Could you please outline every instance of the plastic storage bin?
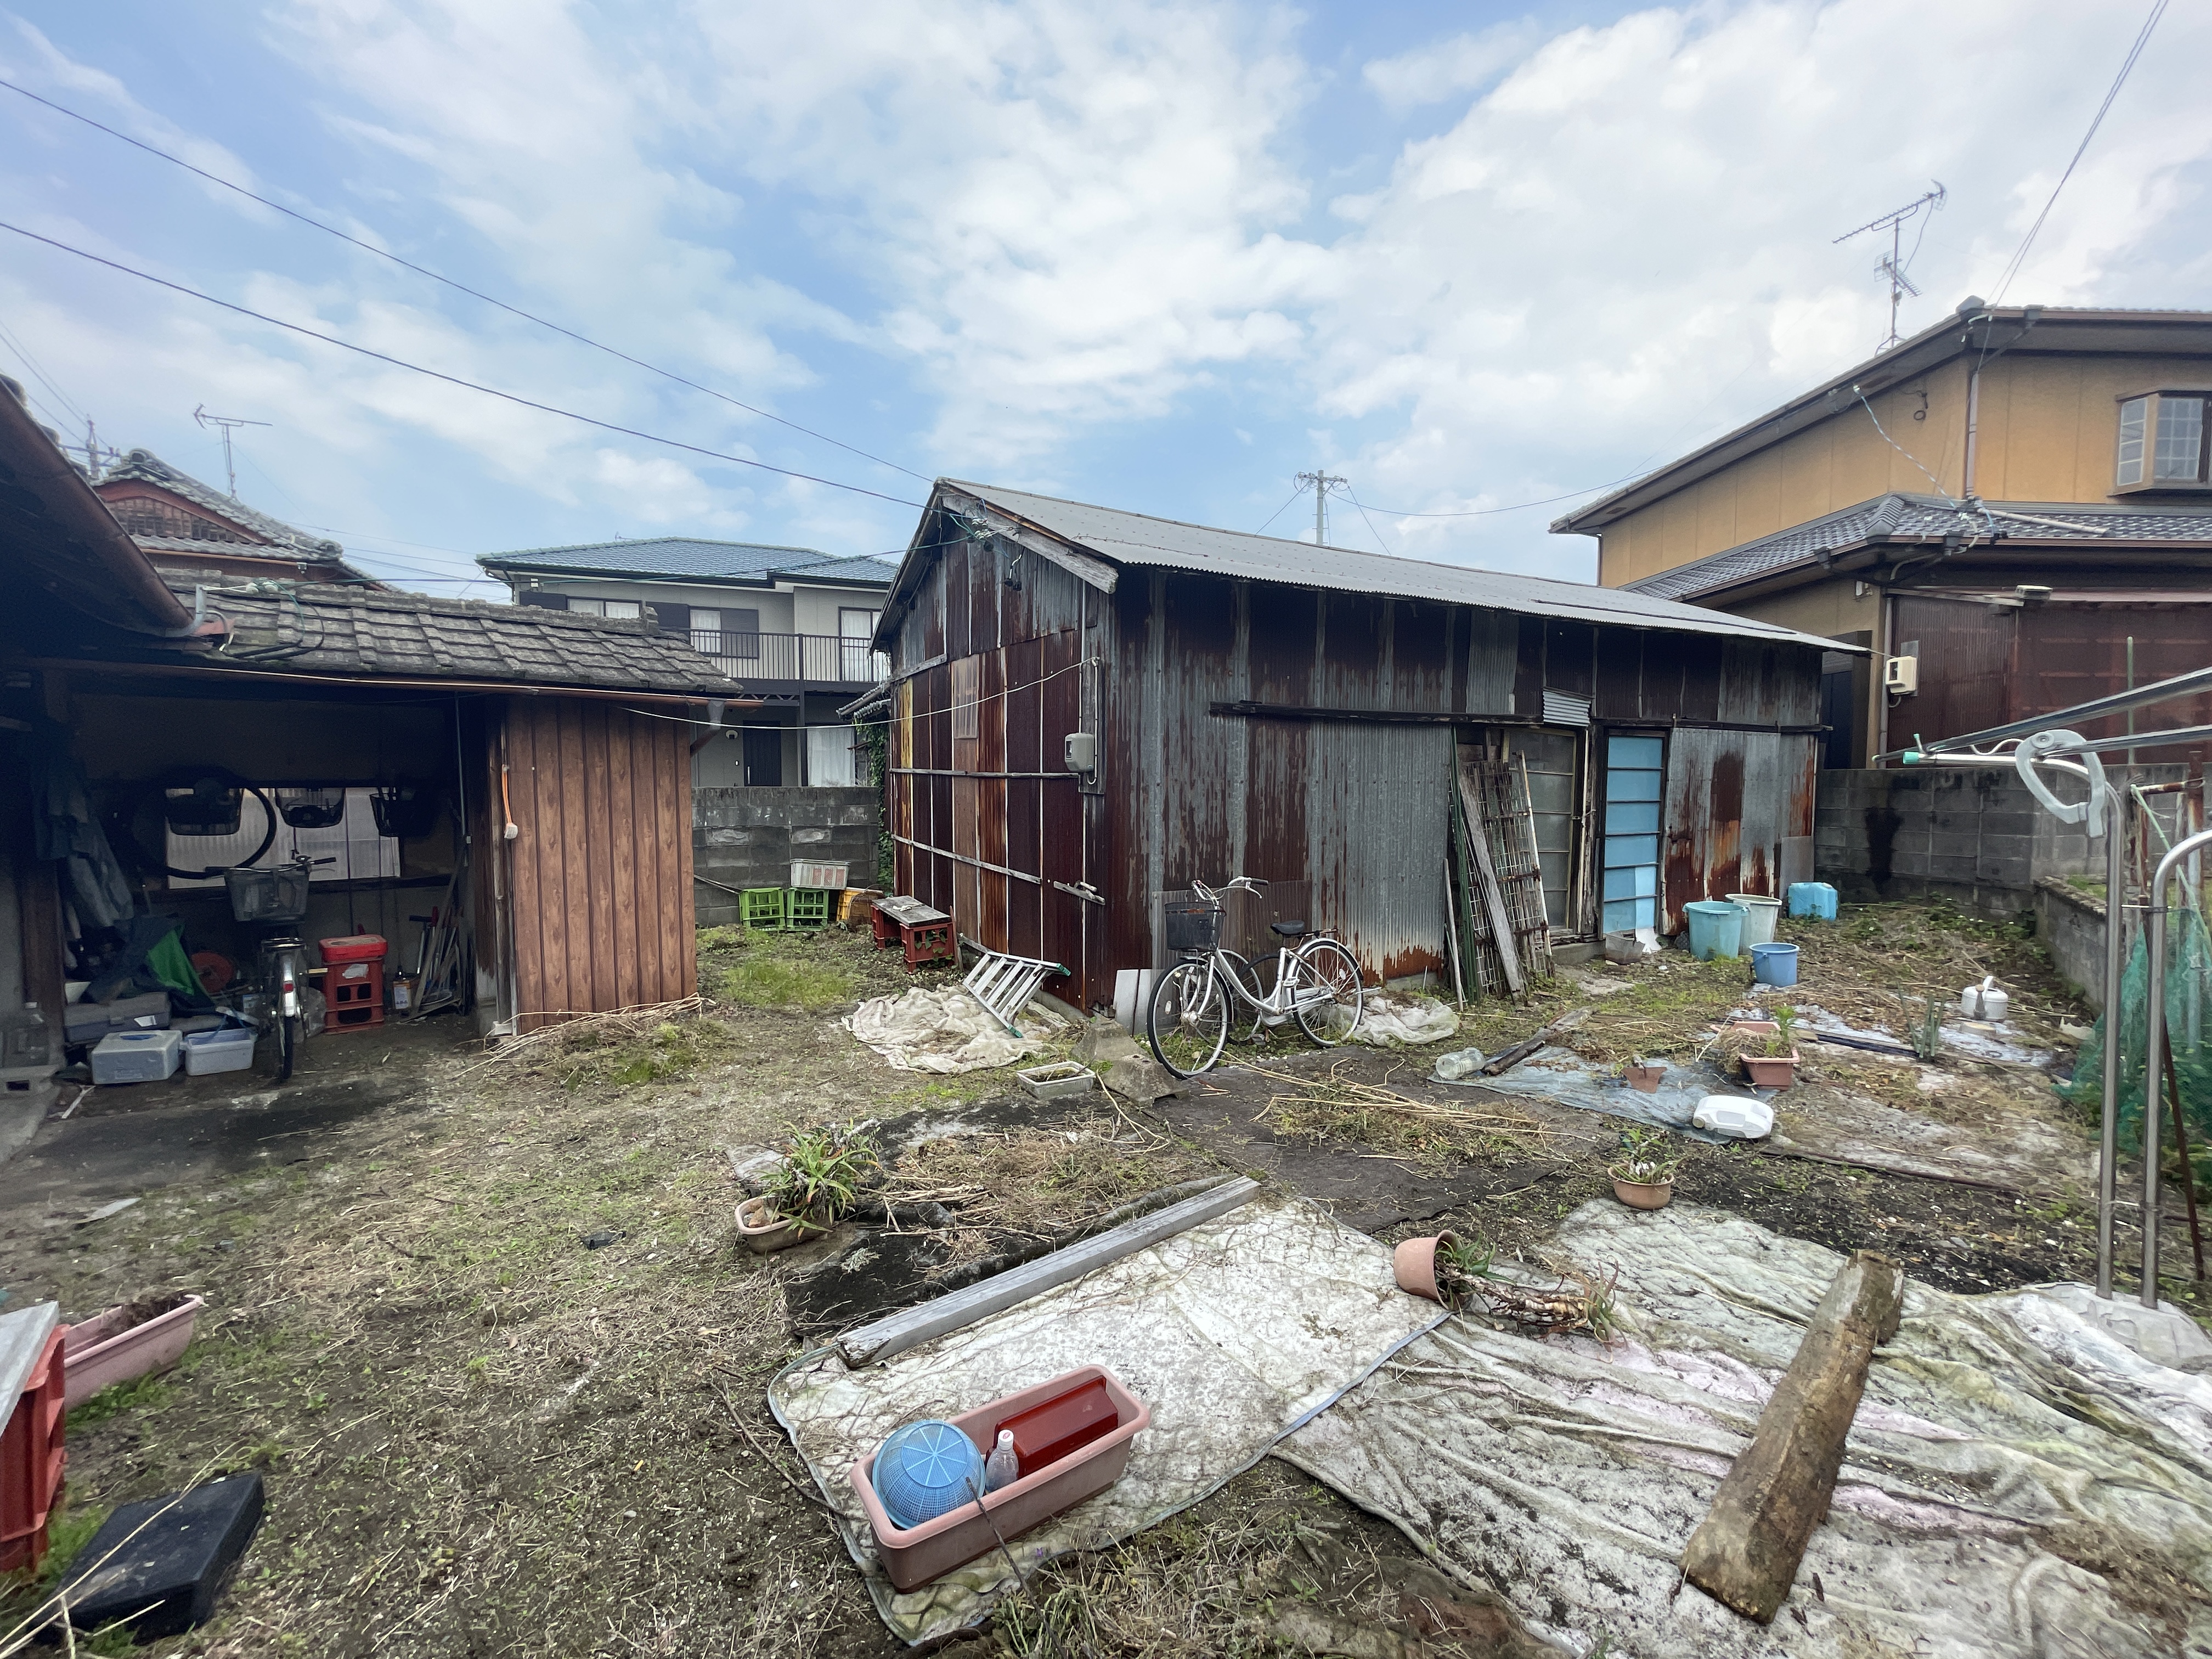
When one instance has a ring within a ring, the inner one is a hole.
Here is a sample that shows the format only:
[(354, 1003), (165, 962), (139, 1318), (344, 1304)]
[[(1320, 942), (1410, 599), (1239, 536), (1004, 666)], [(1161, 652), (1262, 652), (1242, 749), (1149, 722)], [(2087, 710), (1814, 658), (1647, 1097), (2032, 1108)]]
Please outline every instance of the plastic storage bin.
[(112, 1031), (166, 1029), (171, 1023), (170, 998), (165, 990), (101, 1002), (70, 1004), (64, 1007), (64, 1036), (68, 1044), (94, 1044)]
[(1720, 957), (1735, 958), (1741, 953), (1741, 938), (1745, 911), (1733, 902), (1707, 900), (1687, 902), (1684, 907), (1691, 954), (1699, 961)]
[(853, 1464), (848, 1476), (870, 1520), (879, 1559), (894, 1587), (908, 1591), (998, 1547), (1000, 1538), (1009, 1541), (1113, 1484), (1127, 1468), (1135, 1436), (1150, 1425), (1150, 1408), (1132, 1395), (1111, 1370), (1094, 1365), (1079, 1369), (949, 1419), (979, 1448), (995, 1444), (999, 1427), (1018, 1417), (1102, 1382), (1115, 1417), (1114, 1425), (1073, 1453), (984, 1495), (979, 1505), (972, 1501), (911, 1529), (893, 1525), (872, 1486), (873, 1454)]
[(1837, 890), (1830, 884), (1816, 882), (1790, 884), (1787, 889), (1788, 913), (1790, 916), (1832, 921), (1837, 918), (1838, 902)]
[(51, 1057), (50, 1031), (45, 1018), (36, 1004), (27, 1004), (19, 1010), (0, 1010), (0, 1070), (17, 1070), (50, 1065)]
[(788, 928), (802, 931), (818, 931), (830, 927), (837, 897), (837, 890), (812, 887), (796, 887), (787, 891), (786, 902), (786, 920)]
[(231, 1025), (208, 1031), (191, 1033), (183, 1037), (185, 1073), (193, 1077), (250, 1069), (253, 1062), (258, 1033), (249, 1025)]
[(1755, 983), (1785, 988), (1796, 984), (1798, 973), (1798, 948), (1796, 945), (1769, 943), (1753, 945), (1750, 951)]
[(189, 1346), (204, 1300), (197, 1295), (181, 1295), (173, 1306), (139, 1323), (130, 1322), (135, 1316), (130, 1306), (116, 1307), (64, 1329), (64, 1371), (65, 1405), (72, 1408), (106, 1387), (173, 1367)]
[(362, 934), (320, 939), (318, 945), (325, 965), (383, 962), (389, 950), (385, 937), (373, 934)]
[(1730, 893), (1727, 901), (1743, 908), (1746, 915), (1741, 934), (1741, 946), (1748, 949), (1774, 942), (1777, 922), (1782, 912), (1783, 901), (1762, 896), (1742, 893)]
[(787, 885), (795, 889), (823, 889), (841, 892), (848, 884), (848, 864), (845, 862), (835, 862), (797, 860), (791, 864)]
[(95, 1085), (105, 1085), (161, 1081), (174, 1074), (181, 1062), (182, 1034), (168, 1030), (149, 1031), (118, 1031), (103, 1037), (92, 1051), (90, 1060)]
[(55, 1303), (37, 1304), (0, 1316), (0, 1573), (37, 1565), (46, 1552), (48, 1516), (58, 1489), (64, 1461), (64, 1338)]

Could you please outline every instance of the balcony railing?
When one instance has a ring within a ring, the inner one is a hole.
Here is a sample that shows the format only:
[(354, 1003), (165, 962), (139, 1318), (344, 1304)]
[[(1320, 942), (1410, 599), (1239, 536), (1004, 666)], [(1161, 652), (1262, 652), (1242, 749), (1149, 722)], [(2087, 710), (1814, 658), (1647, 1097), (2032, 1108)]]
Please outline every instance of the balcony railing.
[(741, 682), (777, 681), (864, 687), (877, 684), (888, 674), (888, 655), (871, 650), (866, 640), (811, 635), (694, 630), (689, 635), (694, 648), (714, 659), (722, 672)]

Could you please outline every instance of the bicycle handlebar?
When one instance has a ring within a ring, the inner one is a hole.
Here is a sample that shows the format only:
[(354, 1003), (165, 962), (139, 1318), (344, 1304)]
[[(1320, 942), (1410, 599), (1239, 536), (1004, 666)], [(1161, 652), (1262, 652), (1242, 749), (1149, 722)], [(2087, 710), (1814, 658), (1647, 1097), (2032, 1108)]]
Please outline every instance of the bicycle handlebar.
[(1193, 890), (1202, 899), (1214, 900), (1224, 893), (1235, 890), (1261, 891), (1270, 884), (1267, 881), (1239, 874), (1218, 889), (1209, 889), (1204, 884), (1194, 879), (1190, 884)]

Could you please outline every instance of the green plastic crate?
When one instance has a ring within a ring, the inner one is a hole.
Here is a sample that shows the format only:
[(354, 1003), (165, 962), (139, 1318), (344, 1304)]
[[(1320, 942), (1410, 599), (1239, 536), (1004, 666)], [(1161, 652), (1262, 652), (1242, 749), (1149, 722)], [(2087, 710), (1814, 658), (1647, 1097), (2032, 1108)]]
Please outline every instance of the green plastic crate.
[(814, 930), (827, 928), (833, 920), (839, 890), (795, 888), (788, 890), (786, 907), (787, 925), (794, 929)]
[(786, 890), (780, 887), (741, 890), (740, 896), (740, 921), (748, 928), (768, 930), (784, 930), (790, 925), (787, 918)]

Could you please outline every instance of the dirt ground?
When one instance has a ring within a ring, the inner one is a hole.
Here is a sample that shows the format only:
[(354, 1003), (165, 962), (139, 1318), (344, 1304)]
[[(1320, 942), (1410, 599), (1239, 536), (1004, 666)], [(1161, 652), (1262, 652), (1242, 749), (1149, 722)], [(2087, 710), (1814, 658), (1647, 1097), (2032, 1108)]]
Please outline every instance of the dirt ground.
[[(1609, 1189), (1618, 1121), (1540, 1102), (1424, 1089), (1431, 1054), (1267, 1047), (1146, 1114), (1099, 1097), (1068, 1113), (1014, 1106), (1004, 1071), (940, 1078), (892, 1071), (836, 1024), (857, 1000), (912, 982), (860, 935), (752, 939), (715, 929), (701, 936), (705, 1012), (488, 1054), (450, 1023), (316, 1042), (295, 1086), (213, 1078), (166, 1093), (100, 1091), (9, 1168), (0, 1266), (10, 1306), (52, 1296), (73, 1318), (146, 1294), (190, 1288), (209, 1302), (181, 1367), (96, 1398), (70, 1414), (68, 1505), (55, 1524), (57, 1567), (112, 1507), (223, 1469), (264, 1472), (269, 1516), (213, 1625), (146, 1651), (213, 1656), (873, 1655), (896, 1652), (763, 1401), (766, 1381), (813, 1335), (922, 1293), (966, 1262), (1048, 1246), (1142, 1194), (1215, 1170), (1273, 1175), (1385, 1239), (1448, 1227), (1535, 1261), (1561, 1215)], [(1395, 1531), (1271, 1458), (1199, 1507), (1117, 1549), (1049, 1566), (972, 1650), (1044, 1654), (1529, 1652), (1491, 1598), (1442, 1580)], [(1881, 1247), (1931, 1284), (1967, 1292), (2089, 1274), (2094, 1213), (2066, 1165), (2006, 1155), (2026, 1123), (2079, 1151), (2092, 1131), (2033, 1072), (1954, 1060), (1927, 1066), (1811, 1044), (1795, 1111), (1861, 1101), (1943, 1127), (2011, 1176), (1945, 1179), (1686, 1141), (1677, 1195), (1841, 1249)], [(2035, 1043), (2083, 1017), (2027, 940), (1931, 907), (1869, 907), (1805, 943), (1804, 995), (1859, 1024), (1918, 982), (1936, 989), (1999, 970)], [(851, 1231), (781, 1255), (753, 1255), (732, 1235), (743, 1166), (795, 1128), (875, 1120), (895, 1203), (945, 1203), (945, 1225)], [(1629, 969), (1576, 969), (1528, 1009), (1485, 1005), (1458, 1038), (1493, 1050), (1568, 1006), (1593, 1008), (1576, 1042), (1593, 1060), (1692, 1051), (1747, 994), (1747, 970), (1674, 956)], [(2169, 1271), (2186, 1274), (2186, 1230), (2169, 1227)], [(112, 1633), (80, 1648), (132, 1652)]]

